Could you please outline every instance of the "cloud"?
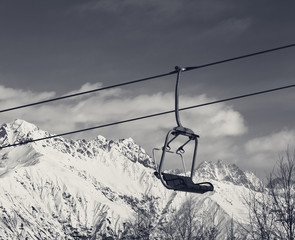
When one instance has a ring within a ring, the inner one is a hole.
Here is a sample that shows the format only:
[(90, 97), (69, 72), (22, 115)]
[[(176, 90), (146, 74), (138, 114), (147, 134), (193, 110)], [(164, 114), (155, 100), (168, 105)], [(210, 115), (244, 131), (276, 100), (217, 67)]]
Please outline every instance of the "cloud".
[[(248, 140), (245, 145), (242, 139), (248, 131), (244, 118), (240, 113), (225, 103), (211, 105), (180, 112), (180, 118), (183, 125), (191, 129), (200, 136), (198, 149), (197, 162), (205, 160), (209, 161), (218, 159), (236, 163), (243, 168), (255, 170), (261, 172), (271, 170), (278, 158), (278, 154), (284, 152), (289, 144), (291, 150), (295, 145), (295, 129), (284, 129), (275, 133), (261, 137)], [(36, 125), (42, 129), (54, 134), (92, 127), (161, 112), (173, 110), (174, 106), (174, 93), (170, 92), (166, 93), (160, 92), (150, 95), (145, 94), (137, 95), (120, 87), (111, 89), (51, 103), (4, 113), (1, 116), (1, 123), (10, 122), (17, 118), (23, 119)], [(154, 147), (162, 148), (167, 132), (176, 126), (175, 115), (172, 113), (152, 118), (112, 126), (74, 135), (67, 137), (75, 139), (81, 138), (92, 139), (101, 134), (109, 139), (127, 138), (131, 137), (150, 154)], [(7, 88), (0, 85), (0, 104), (5, 107), (12, 107), (36, 101), (48, 99), (55, 96), (55, 92), (35, 92), (27, 90)], [(191, 96), (180, 94), (180, 108), (208, 102), (215, 100), (204, 95)], [(78, 89), (64, 94), (66, 95), (103, 87), (102, 83), (86, 83)], [(190, 155), (194, 149), (188, 146), (185, 150)]]
[[(107, 90), (70, 99), (51, 103), (6, 113), (2, 119), (3, 123), (12, 121), (13, 119), (20, 118), (37, 125), (42, 129), (46, 130), (52, 133), (61, 133), (70, 131), (109, 123), (156, 113), (164, 111), (173, 110), (174, 106), (174, 93), (164, 93), (160, 92), (150, 95), (142, 95), (134, 96), (127, 91), (119, 88)], [(234, 140), (235, 137), (243, 134), (247, 131), (242, 115), (230, 107), (224, 104), (218, 104), (208, 107), (204, 107), (180, 112), (181, 120), (184, 126), (190, 128), (201, 135), (200, 145), (203, 147), (199, 151), (200, 156), (208, 160), (232, 157), (233, 152), (228, 150), (229, 146), (233, 150)], [(90, 138), (100, 134), (112, 139), (132, 137), (150, 153), (153, 147), (161, 147), (168, 130), (176, 126), (174, 114), (169, 114), (153, 118), (132, 122), (84, 133), (77, 136), (70, 136), (73, 138), (81, 137)], [(55, 93), (41, 93), (15, 89), (10, 89), (6, 100), (3, 96), (0, 104), (7, 106), (8, 102), (14, 102), (14, 105), (20, 105), (24, 102), (30, 102), (33, 98), (34, 101), (55, 96)], [(207, 102), (212, 100), (204, 95), (196, 96), (188, 96), (182, 95), (180, 103), (181, 107)], [(97, 88), (102, 87), (101, 83), (90, 84), (86, 83), (80, 89), (64, 94), (66, 95), (74, 93)], [(5, 87), (1, 86), (2, 91), (5, 91)]]
[[(277, 161), (280, 154), (284, 153), (289, 145), (292, 150), (295, 146), (295, 129), (284, 129), (262, 137), (249, 139), (244, 145), (245, 137), (250, 137), (245, 134), (248, 130), (243, 115), (225, 103), (221, 103), (180, 112), (180, 117), (182, 124), (200, 135), (198, 148), (197, 163), (204, 160), (210, 161), (219, 159), (236, 163), (243, 168), (255, 170), (262, 176), (264, 171), (269, 172)], [(160, 92), (150, 95), (145, 94), (137, 95), (130, 91), (119, 88), (111, 89), (38, 106), (7, 112), (1, 114), (1, 123), (10, 122), (17, 118), (23, 119), (36, 125), (42, 129), (54, 134), (92, 127), (161, 112), (173, 110), (174, 106), (174, 93), (170, 92), (166, 93)], [(172, 113), (152, 118), (112, 126), (74, 135), (67, 137), (75, 139), (81, 138), (92, 139), (101, 134), (109, 139), (127, 138), (131, 137), (150, 154), (154, 147), (162, 148), (167, 132), (176, 126), (175, 115)], [(55, 97), (55, 92), (34, 92), (29, 90), (8, 88), (0, 85), (0, 102), (2, 109)], [(215, 100), (203, 94), (194, 96), (181, 94), (180, 99), (180, 107), (186, 107)], [(78, 89), (64, 94), (66, 95), (103, 87), (102, 83), (86, 83)], [(186, 153), (191, 154), (194, 148), (187, 146)], [(192, 157), (184, 158), (190, 160)]]
[(291, 130), (285, 129), (267, 136), (262, 137), (253, 139), (247, 142), (245, 146), (246, 152), (249, 154), (265, 153), (274, 155), (278, 153), (286, 150), (288, 146), (295, 146), (295, 130)]
[(4, 86), (0, 85), (0, 102), (3, 109), (6, 108), (11, 107), (18, 103), (22, 105), (29, 101), (30, 103), (39, 101), (54, 97), (55, 96), (55, 92), (48, 92), (36, 93), (28, 90), (18, 89), (8, 88)]
[(245, 158), (247, 158), (247, 164), (251, 166), (256, 169), (263, 171), (270, 172), (278, 160), (280, 156), (284, 155), (288, 148), (293, 151), (295, 147), (295, 129), (283, 129), (283, 130), (261, 137), (252, 139), (247, 142), (244, 147), (245, 153)]

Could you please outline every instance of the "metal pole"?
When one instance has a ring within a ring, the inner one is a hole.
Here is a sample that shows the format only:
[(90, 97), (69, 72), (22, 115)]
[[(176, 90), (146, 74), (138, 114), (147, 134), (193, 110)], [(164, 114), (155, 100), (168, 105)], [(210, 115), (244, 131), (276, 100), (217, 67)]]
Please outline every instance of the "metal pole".
[(183, 127), (180, 121), (179, 112), (179, 92), (178, 87), (179, 85), (180, 73), (185, 70), (184, 69), (177, 66), (176, 65), (175, 69), (177, 72), (177, 76), (175, 90), (175, 112), (176, 122), (178, 126), (179, 127)]

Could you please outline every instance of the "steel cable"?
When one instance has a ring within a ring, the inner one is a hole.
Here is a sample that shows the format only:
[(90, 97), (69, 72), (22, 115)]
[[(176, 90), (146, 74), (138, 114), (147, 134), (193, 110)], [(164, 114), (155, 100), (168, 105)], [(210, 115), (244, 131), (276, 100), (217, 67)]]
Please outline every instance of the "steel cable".
[[(30, 143), (49, 139), (63, 136), (73, 134), (79, 133), (92, 130), (121, 124), (140, 120), (150, 118), (167, 114), (174, 113), (175, 111), (176, 110), (171, 110), (169, 111), (161, 112), (143, 116), (138, 117), (120, 121), (105, 124), (88, 128), (63, 133), (41, 138), (36, 139), (32, 139), (0, 147), (0, 150), (5, 148), (18, 146)], [(237, 96), (213, 101), (205, 103), (192, 106), (186, 107), (179, 109), (179, 111), (182, 111), (200, 107), (211, 105), (215, 104), (234, 100), (263, 94), (295, 87), (295, 84), (291, 84), (293, 85), (288, 85), (276, 88), (255, 92)]]
[[(51, 102), (65, 99), (79, 96), (92, 93), (101, 91), (117, 87), (133, 84), (158, 78), (159, 78), (175, 74), (177, 74), (178, 70), (175, 70), (170, 72), (156, 75), (154, 76), (144, 78), (131, 81), (108, 86), (87, 91), (77, 93), (63, 96), (46, 100), (36, 102), (18, 106), (13, 107), (0, 110), (0, 113), (2, 113), (19, 109), (34, 106)], [(274, 48), (261, 51), (248, 54), (240, 56), (222, 60), (209, 63), (197, 66), (186, 67), (182, 68), (183, 73), (184, 72), (193, 70), (203, 68), (220, 64), (245, 58), (247, 58), (272, 52), (285, 49), (290, 48), (295, 46), (295, 44), (288, 44), (290, 45), (286, 45)]]

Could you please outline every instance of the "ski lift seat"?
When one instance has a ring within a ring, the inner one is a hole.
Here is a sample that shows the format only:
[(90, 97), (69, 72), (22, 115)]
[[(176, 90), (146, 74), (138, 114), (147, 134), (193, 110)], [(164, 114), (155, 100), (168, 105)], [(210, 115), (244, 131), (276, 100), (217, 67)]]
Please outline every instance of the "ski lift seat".
[[(169, 188), (174, 190), (176, 191), (180, 191), (198, 193), (202, 194), (209, 191), (213, 191), (214, 189), (213, 185), (212, 184), (208, 182), (204, 182), (195, 184), (190, 177), (166, 173), (161, 172), (164, 180), (169, 187)], [(155, 172), (155, 174), (159, 179), (159, 176), (157, 172)]]

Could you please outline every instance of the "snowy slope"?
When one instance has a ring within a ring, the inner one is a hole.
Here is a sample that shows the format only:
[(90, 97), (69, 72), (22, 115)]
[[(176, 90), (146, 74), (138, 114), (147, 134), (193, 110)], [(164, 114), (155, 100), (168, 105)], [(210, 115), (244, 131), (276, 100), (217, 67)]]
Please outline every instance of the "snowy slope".
[[(93, 140), (69, 140), (61, 138), (56, 138), (11, 148), (0, 149), (0, 239), (61, 239), (90, 238), (97, 232), (102, 232), (110, 236), (123, 229), (123, 223), (137, 212), (144, 209), (146, 196), (149, 196), (155, 200), (159, 219), (166, 217), (170, 214), (169, 209), (178, 208), (188, 197), (193, 197), (195, 203), (198, 208), (198, 214), (203, 217), (205, 212), (214, 212), (220, 225), (226, 226), (232, 217), (237, 221), (247, 223), (247, 212), (242, 200), (243, 195), (258, 186), (259, 180), (251, 173), (242, 171), (236, 165), (226, 165), (221, 162), (215, 163), (205, 162), (200, 164), (196, 172), (198, 180), (209, 180), (215, 185), (215, 191), (203, 195), (179, 193), (165, 189), (153, 175), (154, 171), (152, 161), (145, 151), (130, 138), (116, 141), (108, 140), (101, 136), (99, 136)], [(34, 125), (21, 120), (15, 120), (14, 122), (2, 125), (0, 129), (0, 146), (42, 137), (51, 136), (48, 132), (41, 130)]]

